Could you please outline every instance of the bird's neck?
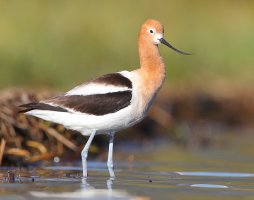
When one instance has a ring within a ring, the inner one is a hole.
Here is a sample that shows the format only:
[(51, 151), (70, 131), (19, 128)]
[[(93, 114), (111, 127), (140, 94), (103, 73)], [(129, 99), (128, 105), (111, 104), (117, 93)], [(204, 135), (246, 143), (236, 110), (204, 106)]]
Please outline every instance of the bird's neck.
[(140, 66), (141, 66), (140, 71), (144, 84), (147, 89), (148, 90), (157, 93), (164, 81), (166, 72), (165, 71), (165, 66), (159, 52), (158, 46), (144, 41), (141, 38), (139, 42), (139, 46)]

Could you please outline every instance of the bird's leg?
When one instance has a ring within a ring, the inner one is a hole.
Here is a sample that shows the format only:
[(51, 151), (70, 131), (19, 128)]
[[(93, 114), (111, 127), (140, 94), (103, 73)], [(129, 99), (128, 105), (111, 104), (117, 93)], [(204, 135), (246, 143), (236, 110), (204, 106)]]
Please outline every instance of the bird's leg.
[(115, 176), (114, 172), (113, 157), (113, 145), (114, 135), (115, 133), (113, 132), (109, 134), (110, 139), (109, 140), (109, 147), (108, 156), (107, 165), (109, 170), (110, 178), (114, 178)]
[(83, 177), (86, 178), (87, 176), (87, 161), (88, 151), (92, 141), (95, 135), (96, 131), (94, 129), (90, 136), (86, 144), (81, 153), (82, 161), (83, 173)]

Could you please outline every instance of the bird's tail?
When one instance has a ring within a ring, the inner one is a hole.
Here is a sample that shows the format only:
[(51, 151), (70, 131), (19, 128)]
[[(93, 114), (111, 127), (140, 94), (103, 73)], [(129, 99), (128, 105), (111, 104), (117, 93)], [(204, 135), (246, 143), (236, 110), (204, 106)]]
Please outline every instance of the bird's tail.
[(40, 103), (35, 102), (31, 102), (33, 103), (23, 104), (19, 106), (20, 110), (17, 112), (21, 113), (24, 113), (32, 110), (37, 109), (41, 106), (39, 106)]
[(37, 102), (33, 102), (31, 103), (25, 104), (18, 106), (22, 109), (18, 111), (20, 112), (18, 113), (23, 113), (33, 110), (44, 110), (53, 111), (64, 112), (68, 112), (67, 110), (58, 106), (54, 106), (44, 103)]

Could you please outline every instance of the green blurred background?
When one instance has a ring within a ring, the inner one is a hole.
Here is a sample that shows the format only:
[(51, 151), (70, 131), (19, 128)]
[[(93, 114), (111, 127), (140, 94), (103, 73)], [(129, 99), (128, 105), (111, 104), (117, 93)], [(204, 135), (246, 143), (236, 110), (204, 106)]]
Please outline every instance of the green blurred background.
[(195, 54), (192, 56), (182, 56), (164, 47), (159, 47), (167, 67), (167, 84), (173, 86), (186, 85), (196, 87), (208, 87), (217, 83), (229, 86), (251, 86), (254, 82), (253, 74), (254, 44), (254, 1), (249, 0), (189, 0), (123, 1), (109, 0), (105, 1), (61, 0), (33, 0), (29, 1), (1, 0), (0, 8), (0, 88), (12, 87), (14, 86), (36, 88), (48, 88), (64, 90), (69, 89), (76, 85), (101, 74), (124, 70), (131, 70), (139, 65), (137, 50), (137, 37), (140, 26), (147, 18), (154, 18), (160, 20), (165, 28), (165, 38), (177, 48)]

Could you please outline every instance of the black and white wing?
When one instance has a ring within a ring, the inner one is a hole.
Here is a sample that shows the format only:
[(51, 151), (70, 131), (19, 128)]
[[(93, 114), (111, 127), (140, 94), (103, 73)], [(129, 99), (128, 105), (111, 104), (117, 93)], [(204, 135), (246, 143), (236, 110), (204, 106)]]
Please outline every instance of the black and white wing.
[(124, 76), (124, 72), (109, 74), (100, 77), (81, 85), (74, 88), (63, 95), (59, 96), (46, 100), (37, 103), (33, 103), (22, 105), (22, 107), (26, 109), (22, 110), (25, 112), (33, 110), (43, 110), (63, 112), (76, 113), (81, 113), (93, 115), (103, 115), (116, 112), (130, 105), (132, 97), (132, 83), (130, 79)]

